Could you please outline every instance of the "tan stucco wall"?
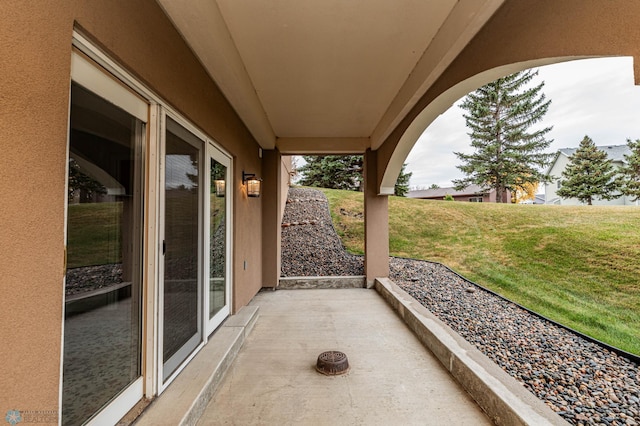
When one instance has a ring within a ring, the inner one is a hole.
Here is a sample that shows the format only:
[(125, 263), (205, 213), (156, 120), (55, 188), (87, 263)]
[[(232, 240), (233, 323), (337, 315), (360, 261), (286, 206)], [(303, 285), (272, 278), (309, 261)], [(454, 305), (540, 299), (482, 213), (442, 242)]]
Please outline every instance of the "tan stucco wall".
[(277, 149), (263, 151), (263, 189), (261, 197), (263, 200), (262, 221), (264, 225), (262, 231), (262, 259), (263, 263), (262, 276), (262, 287), (276, 287), (280, 276), (281, 260), (281, 234), (280, 230), (281, 218), (280, 213), (283, 202), (281, 190), (282, 184), (282, 176), (281, 171), (282, 167), (281, 155)]
[(367, 284), (368, 287), (372, 287), (374, 283), (375, 278), (385, 277), (389, 277), (389, 231), (388, 208), (388, 196), (379, 196), (377, 192), (377, 187), (375, 183), (377, 182), (377, 156), (375, 151), (367, 150), (364, 156), (364, 207), (365, 235), (364, 239), (365, 247), (365, 259), (364, 266)]
[(293, 167), (292, 156), (284, 156), (284, 154), (281, 158), (280, 177), (281, 181), (280, 190), (280, 196), (281, 202), (279, 218), (281, 224), (283, 218), (286, 205), (286, 201), (288, 196), (288, 191), (291, 185), (291, 174), (293, 171)]
[(57, 410), (59, 381), (62, 316), (62, 279), (64, 271), (64, 223), (66, 144), (68, 114), (70, 27), (68, 6), (57, 5), (51, 13), (26, 13), (17, 11), (25, 2), (3, 2), (3, 16), (0, 28), (0, 82), (0, 136), (1, 151), (0, 160), (0, 293), (4, 302), (0, 314), (0, 333), (3, 342), (0, 346), (0, 413), (3, 419), (8, 409)]
[[(399, 146), (398, 142), (417, 116), (432, 103), (437, 104), (438, 110), (433, 112), (424, 127), (450, 106), (454, 101), (480, 86), (508, 73), (542, 64), (564, 60), (568, 57), (601, 56), (634, 56), (636, 82), (640, 80), (640, 2), (621, 0), (602, 1), (598, 0), (539, 0), (535, 1), (507, 0), (503, 5), (422, 98), (378, 150), (378, 187), (382, 186), (383, 180), (389, 185), (396, 177), (411, 148), (424, 128), (413, 131), (407, 146)], [(444, 101), (440, 96), (457, 86), (465, 87)], [(479, 79), (473, 77), (490, 70)], [(403, 154), (392, 157), (397, 150)], [(549, 58), (559, 58), (550, 62)]]
[(262, 234), (262, 287), (277, 287), (280, 280), (282, 255), (281, 244), (281, 226), (290, 183), (291, 156), (282, 156), (277, 149), (263, 151), (263, 188), (262, 221), (263, 225)]
[(0, 27), (0, 82), (1, 127), (0, 183), (0, 244), (3, 250), (0, 265), (0, 293), (4, 302), (0, 314), (0, 334), (4, 338), (0, 350), (0, 412), (4, 414), (9, 409), (34, 410), (57, 410), (59, 399), (64, 261), (64, 221), (71, 45), (74, 23), (113, 58), (218, 142), (234, 156), (234, 272), (235, 278), (234, 305), (236, 309), (249, 301), (261, 286), (261, 199), (248, 199), (241, 191), (241, 170), (262, 173), (258, 146), (230, 106), (154, 1), (99, 0), (52, 2), (30, 2), (7, 0), (2, 5), (3, 23)]
[[(262, 286), (262, 251), (261, 247), (262, 223), (261, 216), (262, 198), (250, 198), (246, 196), (246, 191), (242, 185), (242, 172), (262, 174), (260, 163), (252, 161), (250, 157), (241, 160), (239, 156), (234, 163), (236, 192), (234, 206), (233, 240), (234, 246), (233, 272), (234, 278), (232, 314), (236, 312), (250, 301)], [(251, 150), (242, 153), (243, 156), (251, 156)], [(258, 147), (256, 145), (255, 150), (257, 154)]]

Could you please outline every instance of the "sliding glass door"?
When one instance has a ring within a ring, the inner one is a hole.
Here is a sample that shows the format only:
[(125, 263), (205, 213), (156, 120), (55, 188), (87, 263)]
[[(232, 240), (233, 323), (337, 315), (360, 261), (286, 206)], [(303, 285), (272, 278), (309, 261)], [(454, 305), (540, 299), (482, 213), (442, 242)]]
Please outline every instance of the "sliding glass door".
[(163, 324), (162, 339), (163, 381), (167, 380), (203, 340), (202, 327), (202, 272), (203, 200), (203, 156), (204, 142), (172, 118), (166, 117), (164, 157), (164, 227), (163, 250)]
[(167, 384), (171, 377), (230, 313), (230, 277), (231, 195), (229, 187), (231, 159), (193, 129), (166, 115), (165, 120), (163, 166), (163, 216), (161, 300), (162, 382)]
[(97, 52), (89, 54), (76, 45), (72, 54), (66, 210), (66, 258), (62, 401), (62, 425), (111, 424), (123, 417), (144, 397), (151, 398), (161, 393), (206, 342), (208, 337), (230, 313), (231, 299), (232, 159), (209, 138), (163, 101), (150, 94), (122, 69)]

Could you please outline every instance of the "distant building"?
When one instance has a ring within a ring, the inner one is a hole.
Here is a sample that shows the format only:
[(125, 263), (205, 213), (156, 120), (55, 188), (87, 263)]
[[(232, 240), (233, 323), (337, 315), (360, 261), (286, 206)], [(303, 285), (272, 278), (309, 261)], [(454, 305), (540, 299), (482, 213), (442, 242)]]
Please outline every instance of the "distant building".
[[(420, 199), (443, 200), (445, 196), (450, 195), (453, 197), (454, 201), (477, 202), (487, 202), (496, 203), (496, 193), (495, 189), (487, 190), (478, 185), (470, 185), (459, 191), (452, 187), (410, 191), (407, 193), (407, 197)], [(510, 202), (510, 192), (507, 190), (503, 202)]]
[[(554, 179), (545, 184), (545, 204), (568, 205), (583, 205), (577, 198), (562, 198), (557, 195), (557, 190), (561, 188), (563, 182), (562, 173), (570, 162), (569, 157), (577, 151), (577, 148), (564, 148), (558, 150), (555, 158), (547, 173)], [(598, 149), (607, 153), (608, 158), (612, 160), (614, 167), (619, 168), (626, 163), (624, 156), (630, 154), (630, 148), (626, 145), (617, 145), (597, 146)], [(631, 201), (630, 197), (621, 195), (620, 197), (610, 200), (603, 200), (596, 198), (593, 201), (593, 205), (637, 205), (637, 202)]]

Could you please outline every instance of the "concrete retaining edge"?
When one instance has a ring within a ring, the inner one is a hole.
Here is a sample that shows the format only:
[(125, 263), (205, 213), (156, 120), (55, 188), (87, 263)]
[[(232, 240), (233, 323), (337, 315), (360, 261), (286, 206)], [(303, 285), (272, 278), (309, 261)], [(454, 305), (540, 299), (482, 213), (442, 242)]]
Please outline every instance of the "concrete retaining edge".
[(281, 277), (277, 289), (287, 290), (302, 289), (334, 289), (357, 288), (366, 288), (366, 276), (301, 276), (299, 277)]
[(465, 389), (496, 425), (565, 425), (569, 424), (490, 359), (469, 343), (388, 278), (376, 278), (375, 289), (389, 304), (420, 340), (438, 359), (449, 372)]

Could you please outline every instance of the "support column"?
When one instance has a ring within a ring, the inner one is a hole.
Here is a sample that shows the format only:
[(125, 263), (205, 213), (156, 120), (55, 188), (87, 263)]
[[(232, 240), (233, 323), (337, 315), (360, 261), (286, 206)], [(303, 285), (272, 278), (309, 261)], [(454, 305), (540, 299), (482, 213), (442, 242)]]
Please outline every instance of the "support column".
[(372, 287), (376, 277), (388, 277), (389, 273), (389, 235), (388, 212), (388, 196), (384, 195), (378, 195), (377, 184), (377, 152), (368, 149), (364, 156), (364, 180), (365, 184), (364, 193), (365, 242), (365, 271), (367, 287)]
[(281, 187), (283, 183), (281, 176), (281, 153), (277, 150), (263, 150), (262, 167), (263, 178), (261, 195), (262, 199), (262, 287), (277, 287), (281, 271), (281, 232), (280, 214), (283, 201)]

